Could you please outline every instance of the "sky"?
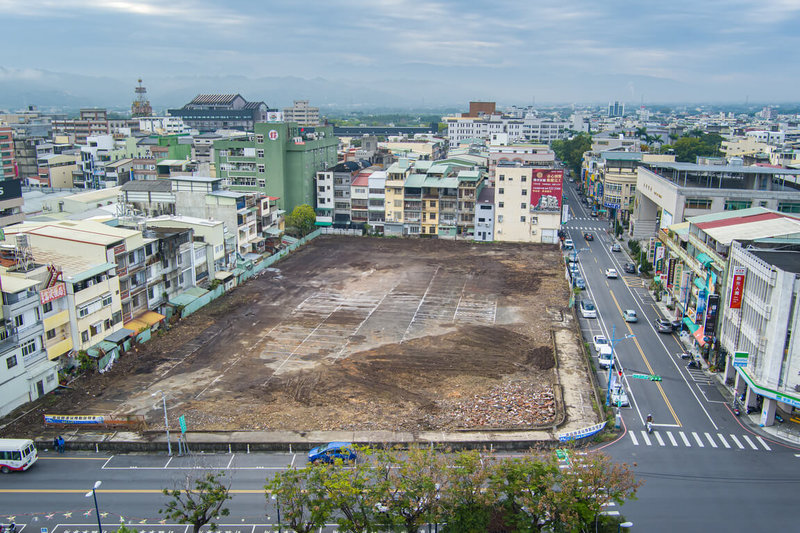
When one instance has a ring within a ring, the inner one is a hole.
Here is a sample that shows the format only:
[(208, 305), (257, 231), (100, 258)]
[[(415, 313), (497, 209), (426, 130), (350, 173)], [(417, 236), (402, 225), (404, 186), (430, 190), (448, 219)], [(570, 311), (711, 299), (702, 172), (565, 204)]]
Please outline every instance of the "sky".
[(5, 51), (0, 57), (0, 105), (35, 103), (37, 99), (94, 100), (103, 105), (129, 105), (137, 78), (142, 77), (154, 107), (182, 105), (197, 93), (239, 92), (249, 100), (262, 100), (273, 106), (290, 105), (292, 98), (310, 98), (314, 105), (465, 105), (468, 100), (490, 100), (505, 104), (600, 103), (618, 99), (629, 103), (710, 102), (756, 102), (775, 103), (797, 101), (800, 82), (800, 0), (675, 0), (658, 2), (617, 0), (493, 0), (489, 1), (411, 0), (0, 0), (0, 33)]

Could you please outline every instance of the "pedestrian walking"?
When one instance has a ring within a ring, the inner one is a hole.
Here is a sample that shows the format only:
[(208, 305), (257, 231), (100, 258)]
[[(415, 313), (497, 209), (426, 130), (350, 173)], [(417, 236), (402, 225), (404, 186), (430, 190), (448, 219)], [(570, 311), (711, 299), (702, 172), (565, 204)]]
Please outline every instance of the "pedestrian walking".
[(59, 452), (59, 442), (58, 437), (54, 437), (53, 442), (53, 451)]
[(58, 437), (59, 453), (61, 453), (61, 454), (65, 453), (65, 441), (62, 435)]

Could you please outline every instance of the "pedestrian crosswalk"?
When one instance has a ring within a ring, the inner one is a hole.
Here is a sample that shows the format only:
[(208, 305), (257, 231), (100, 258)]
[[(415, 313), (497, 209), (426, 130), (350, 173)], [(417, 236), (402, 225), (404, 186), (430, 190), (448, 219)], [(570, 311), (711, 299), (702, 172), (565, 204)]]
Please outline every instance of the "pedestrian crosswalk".
[(692, 448), (725, 449), (752, 451), (772, 451), (770, 445), (761, 436), (740, 434), (741, 435), (730, 434), (724, 435), (720, 433), (661, 430), (656, 430), (648, 434), (646, 430), (633, 430), (628, 433), (633, 446), (641, 446)]
[(694, 368), (687, 368), (687, 370), (694, 382), (695, 382), (701, 385), (712, 385), (713, 383), (711, 379), (703, 370)]

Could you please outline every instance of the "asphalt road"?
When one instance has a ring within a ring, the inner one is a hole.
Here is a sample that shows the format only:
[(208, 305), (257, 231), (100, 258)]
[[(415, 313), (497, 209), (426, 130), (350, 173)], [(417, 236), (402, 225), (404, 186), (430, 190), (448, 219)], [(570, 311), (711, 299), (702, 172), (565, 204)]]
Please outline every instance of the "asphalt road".
[[(645, 481), (636, 500), (617, 510), (634, 523), (633, 531), (672, 531), (677, 527), (684, 531), (771, 531), (800, 529), (790, 510), (791, 494), (800, 488), (800, 449), (776, 441), (733, 415), (715, 380), (702, 371), (686, 368), (686, 362), (678, 357), (682, 348), (677, 336), (657, 333), (652, 322), (661, 317), (649, 292), (638, 276), (623, 273), (622, 264), (630, 259), (624, 252), (611, 252), (608, 220), (591, 217), (580, 201), (573, 184), (564, 184), (572, 219), (565, 226), (578, 249), (579, 266), (588, 287), (579, 298), (590, 298), (598, 309), (598, 319), (580, 319), (586, 342), (599, 333), (614, 339), (634, 335), (633, 339), (620, 340), (614, 347), (616, 367), (625, 370), (623, 382), (631, 403), (630, 407), (620, 409), (625, 432), (618, 440), (601, 448), (616, 460), (630, 464), (639, 479)], [(626, 323), (621, 315), (624, 309), (636, 310), (638, 323)], [(632, 374), (660, 375), (661, 382), (631, 378)], [(653, 414), (654, 431), (648, 435), (644, 425), (647, 414)], [(606, 279), (605, 269), (611, 267), (618, 271), (619, 279)], [(601, 384), (607, 385), (607, 370), (598, 374)], [(595, 240), (587, 242), (582, 236), (587, 231), (593, 233)]]
[[(651, 298), (638, 277), (623, 274), (624, 253), (610, 253), (606, 219), (592, 219), (577, 199), (574, 187), (567, 185), (565, 189), (573, 218), (566, 227), (579, 249), (580, 268), (588, 287), (582, 296), (591, 298), (598, 307), (598, 319), (580, 319), (587, 342), (596, 334), (636, 337), (621, 341), (615, 346), (616, 365), (625, 371), (624, 383), (632, 405), (621, 409), (624, 431), (618, 440), (600, 447), (617, 461), (628, 463), (644, 483), (636, 500), (619, 509), (609, 506), (610, 513), (620, 512), (635, 524), (632, 531), (665, 532), (676, 531), (798, 531), (791, 509), (800, 483), (800, 449), (773, 440), (731, 413), (722, 394), (705, 373), (687, 370), (685, 362), (675, 356), (681, 349), (675, 336), (656, 333), (651, 322), (659, 315)], [(116, 525), (123, 516), (127, 523), (146, 533), (186, 533), (188, 527), (160, 522), (158, 511), (166, 500), (160, 490), (176, 486), (187, 474), (206, 468), (225, 471), (232, 485), (231, 515), (220, 521), (223, 533), (260, 533), (277, 530), (275, 506), (265, 498), (263, 484), (277, 470), (304, 461), (303, 454), (219, 454), (170, 459), (164, 455), (143, 454), (115, 455), (70, 453), (60, 456), (44, 452), (38, 464), (25, 473), (0, 476), (0, 523), (12, 516), (25, 533), (89, 533), (97, 531), (93, 500), (84, 496), (97, 479), (103, 481), (97, 495), (103, 524)], [(626, 308), (637, 310), (639, 323), (625, 324), (620, 313)], [(651, 412), (657, 425), (651, 435), (644, 431), (644, 418)], [(633, 373), (661, 375), (661, 382), (630, 378)], [(612, 266), (620, 272), (620, 279), (607, 280), (603, 270)], [(592, 231), (595, 241), (584, 242), (583, 231)], [(603, 384), (607, 374), (599, 373)]]

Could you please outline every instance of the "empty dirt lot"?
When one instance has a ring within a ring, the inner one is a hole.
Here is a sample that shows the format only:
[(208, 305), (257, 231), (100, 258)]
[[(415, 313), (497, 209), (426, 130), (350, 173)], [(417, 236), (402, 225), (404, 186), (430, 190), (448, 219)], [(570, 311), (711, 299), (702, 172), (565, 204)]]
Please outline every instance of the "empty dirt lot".
[(256, 278), (125, 356), (107, 374), (87, 376), (74, 384), (75, 390), (59, 396), (53, 404), (31, 412), (4, 430), (3, 434), (40, 431), (43, 411), (67, 414), (145, 414), (151, 429), (163, 427), (162, 413), (151, 393), (164, 389), (172, 419), (185, 414), (189, 430), (410, 430), (486, 428), (527, 428), (554, 423), (555, 415), (553, 393), (556, 378), (550, 330), (569, 297), (557, 246), (478, 244), (451, 241), (320, 237)]

